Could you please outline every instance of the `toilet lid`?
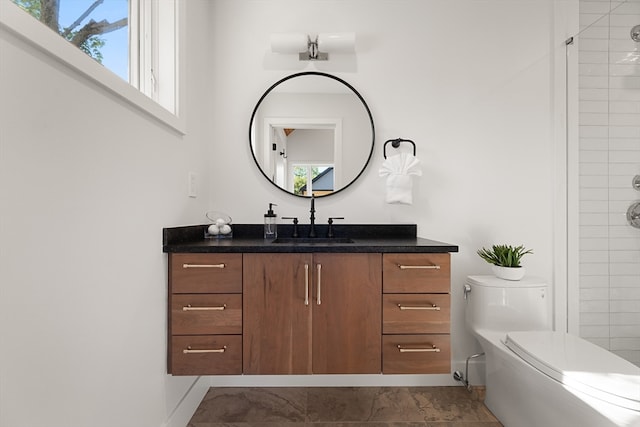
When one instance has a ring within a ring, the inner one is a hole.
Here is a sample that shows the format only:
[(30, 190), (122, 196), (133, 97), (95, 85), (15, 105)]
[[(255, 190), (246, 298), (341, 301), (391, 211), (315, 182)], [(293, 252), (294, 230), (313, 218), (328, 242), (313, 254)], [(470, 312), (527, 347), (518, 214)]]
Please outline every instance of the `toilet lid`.
[(640, 411), (640, 368), (604, 349), (575, 336), (561, 332), (549, 331), (521, 331), (508, 333), (504, 344), (532, 366), (563, 384), (579, 390), (589, 395), (619, 406), (634, 410)]

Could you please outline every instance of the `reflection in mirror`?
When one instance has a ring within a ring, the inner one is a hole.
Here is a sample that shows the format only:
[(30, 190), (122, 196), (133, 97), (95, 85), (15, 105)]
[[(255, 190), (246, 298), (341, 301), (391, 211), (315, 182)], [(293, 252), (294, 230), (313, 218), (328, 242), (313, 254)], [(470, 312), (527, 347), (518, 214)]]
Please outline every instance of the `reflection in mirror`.
[(289, 76), (272, 85), (260, 99), (253, 112), (250, 125), (250, 147), (255, 161), (263, 174), (270, 182), (288, 193), (304, 197), (314, 196), (319, 197), (337, 193), (355, 181), (364, 170), (373, 152), (374, 136), (373, 121), (368, 107), (358, 92), (346, 82), (334, 76), (318, 72), (304, 72)]

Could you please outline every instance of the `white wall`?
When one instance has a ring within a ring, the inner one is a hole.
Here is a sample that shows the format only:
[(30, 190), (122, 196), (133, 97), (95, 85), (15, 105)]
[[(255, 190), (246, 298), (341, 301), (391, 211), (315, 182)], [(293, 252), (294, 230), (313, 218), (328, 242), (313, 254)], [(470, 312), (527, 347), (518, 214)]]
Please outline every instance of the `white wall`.
[[(186, 55), (187, 65), (187, 135), (183, 137), (44, 54), (0, 26), (0, 426), (5, 427), (155, 427), (176, 425), (185, 410), (178, 406), (196, 379), (166, 376), (166, 255), (162, 253), (162, 227), (203, 222), (209, 190), (207, 151), (210, 139), (208, 99), (199, 88), (206, 84), (210, 67), (207, 57), (199, 55), (201, 41), (209, 38), (207, 22), (209, 2), (189, 2), (187, 8), (189, 26)], [(201, 198), (192, 199), (187, 197), (187, 171), (199, 174)], [(202, 392), (200, 382), (192, 390)]]
[[(278, 214), (308, 219), (308, 202), (278, 191), (262, 177), (252, 161), (247, 138), (250, 115), (261, 94), (281, 77), (307, 68), (333, 73), (351, 83), (367, 100), (375, 120), (377, 145), (372, 162), (359, 181), (340, 194), (316, 201), (318, 223), (330, 216), (345, 216), (350, 223), (418, 223), (418, 235), (459, 245), (460, 252), (452, 255), (453, 357), (459, 363), (479, 348), (463, 328), (461, 286), (467, 274), (490, 274), (490, 268), (475, 253), (478, 248), (495, 243), (524, 244), (536, 253), (523, 261), (530, 274), (553, 280), (554, 168), (554, 49), (565, 49), (561, 43), (554, 47), (554, 5), (552, 1), (404, 0), (400, 1), (238, 0), (217, 0), (212, 10), (212, 50), (217, 60), (213, 75), (213, 123), (219, 144), (226, 146), (224, 162), (212, 152), (211, 163), (219, 182), (235, 179), (233, 185), (213, 185), (210, 207), (228, 212), (238, 223), (259, 223), (269, 201), (278, 204)], [(355, 67), (321, 63), (300, 63), (297, 69), (277, 68), (269, 50), (269, 34), (277, 32), (326, 32), (353, 31), (357, 34)], [(383, 159), (382, 146), (385, 140), (398, 137), (413, 139), (417, 145), (417, 155), (423, 162), (423, 176), (415, 182), (413, 206), (388, 205), (384, 203), (384, 183), (377, 173)]]

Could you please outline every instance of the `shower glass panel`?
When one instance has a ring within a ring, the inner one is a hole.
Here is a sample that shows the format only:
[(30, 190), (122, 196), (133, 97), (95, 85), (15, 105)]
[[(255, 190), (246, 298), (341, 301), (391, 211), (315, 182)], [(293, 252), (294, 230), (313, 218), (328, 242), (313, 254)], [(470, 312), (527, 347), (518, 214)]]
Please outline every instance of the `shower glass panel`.
[(579, 184), (578, 207), (578, 289), (579, 301), (570, 301), (569, 310), (576, 316), (580, 336), (617, 354), (640, 366), (640, 229), (630, 225), (627, 215), (629, 207), (640, 200), (640, 190), (633, 187), (634, 177), (640, 174), (640, 42), (634, 39), (634, 27), (640, 24), (640, 0), (613, 1), (607, 0), (579, 0), (580, 33), (574, 37), (573, 49), (578, 49), (578, 127)]

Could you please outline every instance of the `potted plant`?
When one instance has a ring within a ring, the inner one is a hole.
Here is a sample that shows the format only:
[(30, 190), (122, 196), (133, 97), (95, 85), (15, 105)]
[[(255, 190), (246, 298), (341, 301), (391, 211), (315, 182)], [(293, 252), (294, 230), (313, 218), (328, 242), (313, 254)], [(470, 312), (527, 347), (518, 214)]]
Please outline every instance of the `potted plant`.
[(493, 245), (491, 249), (482, 248), (476, 252), (480, 257), (492, 265), (493, 272), (497, 277), (508, 280), (520, 280), (525, 274), (525, 270), (520, 263), (523, 256), (527, 254), (533, 254), (532, 250), (526, 248), (522, 245), (516, 247), (508, 245)]

